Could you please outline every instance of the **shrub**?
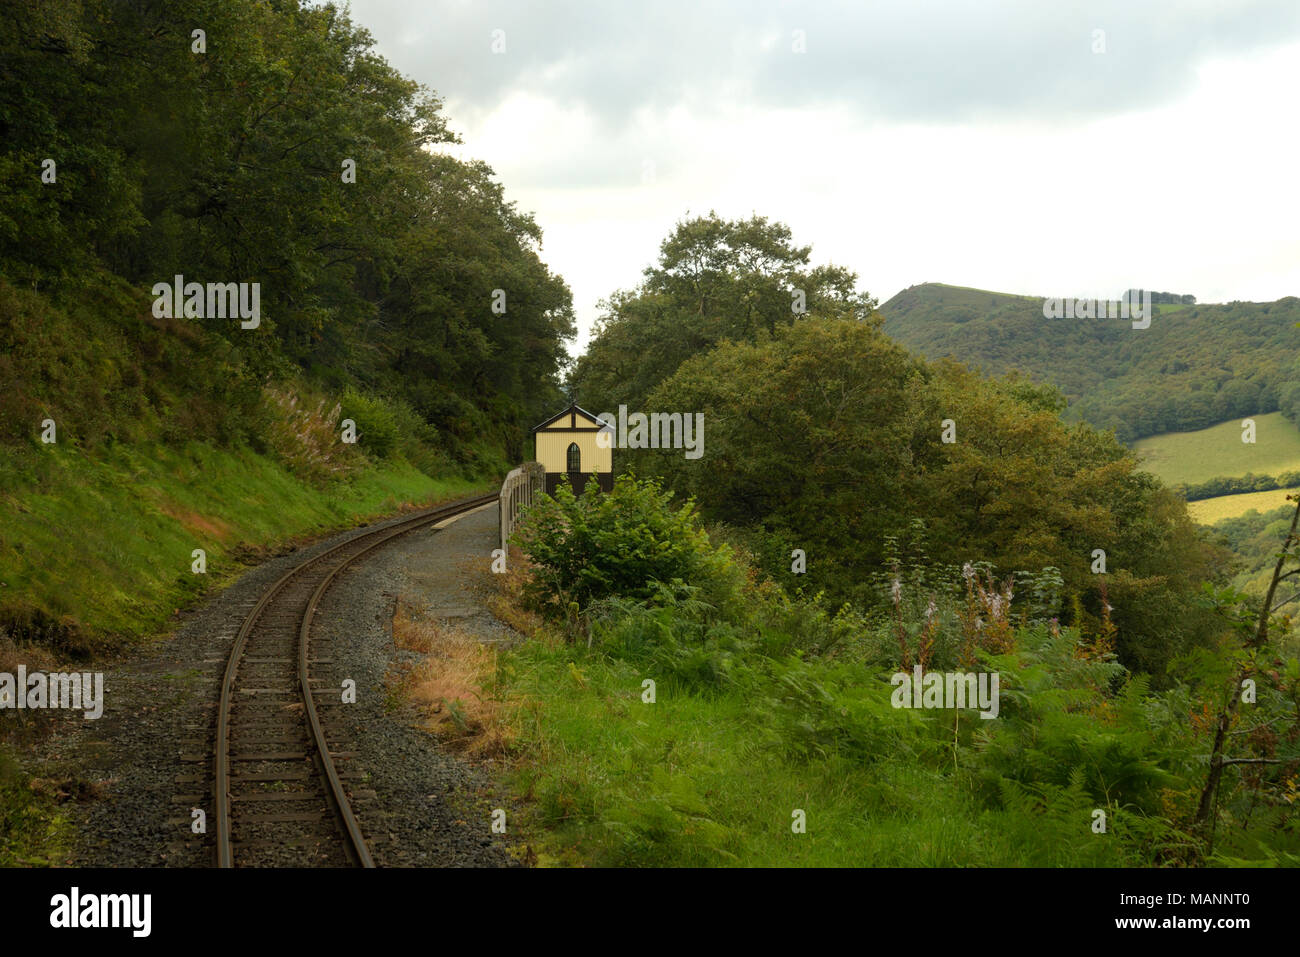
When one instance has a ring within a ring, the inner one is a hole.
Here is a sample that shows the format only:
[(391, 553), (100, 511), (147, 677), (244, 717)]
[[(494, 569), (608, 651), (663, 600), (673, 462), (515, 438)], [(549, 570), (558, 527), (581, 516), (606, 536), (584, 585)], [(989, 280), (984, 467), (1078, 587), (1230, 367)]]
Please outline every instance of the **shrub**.
[(265, 437), (267, 446), (284, 466), (298, 478), (322, 487), (335, 479), (345, 478), (363, 462), (352, 446), (340, 442), (338, 425), (341, 407), (337, 404), (327, 410), (327, 399), (318, 398), (314, 406), (289, 387), (279, 388), (268, 386), (264, 391), (271, 414)]
[(564, 483), (553, 497), (543, 495), (528, 512), (516, 540), (534, 566), (534, 575), (525, 592), (535, 606), (556, 618), (569, 614), (571, 604), (584, 611), (601, 598), (620, 598), (649, 602), (664, 593), (661, 586), (668, 586), (668, 594), (684, 597), (692, 586), (699, 589), (700, 600), (726, 614), (735, 609), (743, 576), (728, 546), (714, 546), (698, 523), (693, 502), (674, 508), (672, 492), (666, 492), (655, 482), (624, 475), (617, 478), (613, 490), (605, 495), (592, 482), (579, 497)]
[(648, 673), (653, 673), (662, 684), (698, 692), (710, 693), (733, 685), (749, 676), (747, 661), (753, 657), (753, 640), (732, 622), (718, 620), (711, 607), (693, 597), (699, 590), (685, 585), (686, 595), (677, 594), (670, 586), (662, 586), (651, 607), (621, 598), (604, 599), (592, 607), (592, 640), (596, 647), (613, 658), (635, 662)]
[(342, 417), (355, 420), (359, 448), (381, 459), (387, 458), (398, 448), (399, 432), (396, 414), (383, 399), (366, 395), (350, 388), (344, 392), (341, 403)]

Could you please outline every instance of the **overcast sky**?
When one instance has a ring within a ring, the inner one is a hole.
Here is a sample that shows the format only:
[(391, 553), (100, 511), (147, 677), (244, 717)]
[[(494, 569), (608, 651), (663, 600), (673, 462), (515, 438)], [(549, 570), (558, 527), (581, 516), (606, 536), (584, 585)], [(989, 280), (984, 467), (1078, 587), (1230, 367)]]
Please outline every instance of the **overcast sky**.
[(677, 219), (714, 210), (728, 219), (758, 213), (790, 224), (796, 241), (813, 245), (813, 261), (846, 265), (881, 303), (911, 284), (932, 281), (1037, 295), (1116, 297), (1129, 286), (1195, 294), (1203, 303), (1300, 295), (1300, 133), (1300, 3), (1295, 0), (1121, 0), (1117, 2), (922, 0), (859, 3), (696, 0), (644, 3), (514, 0), (351, 0), (353, 19), (371, 30), (384, 57), (443, 97), (452, 126), (466, 141), (457, 154), (488, 161), (519, 208), (533, 213), (544, 232), (543, 258), (573, 289), (583, 347), (600, 298), (635, 284)]

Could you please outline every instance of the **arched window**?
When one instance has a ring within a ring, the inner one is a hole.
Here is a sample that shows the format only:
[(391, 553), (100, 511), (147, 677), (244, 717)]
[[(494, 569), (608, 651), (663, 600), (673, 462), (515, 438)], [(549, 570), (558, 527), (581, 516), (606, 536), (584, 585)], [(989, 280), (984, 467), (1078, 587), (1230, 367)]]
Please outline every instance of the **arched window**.
[(581, 471), (580, 454), (579, 446), (575, 443), (571, 443), (567, 451), (567, 468), (569, 472), (577, 473)]

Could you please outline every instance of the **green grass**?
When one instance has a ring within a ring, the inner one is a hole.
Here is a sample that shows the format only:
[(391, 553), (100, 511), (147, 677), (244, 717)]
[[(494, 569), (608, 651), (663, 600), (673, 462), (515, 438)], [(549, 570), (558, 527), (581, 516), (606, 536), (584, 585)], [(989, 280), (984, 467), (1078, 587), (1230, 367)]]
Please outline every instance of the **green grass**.
[[(542, 864), (614, 866), (1039, 866), (1124, 864), (1123, 852), (1112, 842), (1097, 841), (1073, 818), (1065, 823), (980, 804), (964, 773), (957, 776), (902, 749), (866, 760), (835, 753), (794, 758), (783, 748), (771, 716), (746, 692), (702, 693), (659, 682), (655, 703), (642, 702), (642, 675), (632, 664), (578, 647), (551, 648), (533, 641), (507, 653), (503, 661), (511, 696), (522, 696), (520, 742), (527, 757), (510, 772), (510, 788), (529, 797), (521, 827), (524, 839), (539, 849)], [(887, 696), (889, 686), (865, 674), (855, 679), (834, 662), (810, 666), (818, 675), (838, 676), (861, 697)], [(886, 719), (901, 726), (924, 719), (952, 724), (951, 712), (930, 720), (897, 710)], [(792, 832), (795, 810), (806, 814), (806, 833)], [(963, 734), (980, 721), (966, 717)]]
[[(512, 827), (516, 849), (530, 848), (545, 865), (724, 867), (1183, 866), (1227, 861), (1300, 860), (1300, 839), (1286, 830), (1288, 782), (1279, 773), (1257, 783), (1278, 803), (1268, 806), (1238, 773), (1223, 781), (1215, 859), (1195, 829), (1211, 722), (1188, 720), (1218, 708), (1235, 662), (1202, 649), (1175, 662), (1169, 687), (1155, 691), (1151, 677), (1130, 673), (1114, 659), (1114, 629), (1059, 627), (1051, 599), (1036, 613), (978, 599), (942, 598), (923, 617), (916, 599), (933, 598), (942, 575), (900, 577), (896, 620), (793, 598), (764, 583), (728, 551), (707, 570), (641, 601), (617, 592), (588, 604), (585, 620), (564, 604), (549, 623), (525, 614), (531, 598), (568, 600), (568, 585), (520, 569), (498, 582), (509, 617), (533, 639), (497, 655), (495, 673), (478, 673), (478, 698), (491, 702), (480, 744), (509, 750), (498, 771), (519, 805)], [(972, 670), (998, 675), (1000, 705), (985, 720), (974, 707), (927, 699), (925, 708), (901, 707), (891, 676), (919, 658), (930, 675)], [(645, 515), (672, 508), (618, 485), (609, 500), (624, 507), (602, 529), (602, 547), (622, 551), (644, 536)], [(534, 563), (567, 561), (587, 547), (572, 536), (582, 514), (564, 525), (534, 514), (520, 548)], [(1287, 692), (1274, 688), (1256, 702), (1263, 722), (1291, 720), (1295, 711)], [(717, 546), (703, 539), (694, 546), (703, 558)]]
[(0, 747), (0, 867), (31, 866), (54, 866), (62, 862), (73, 838), (72, 827), (65, 812), (49, 796), (36, 794), (7, 751)]
[(1188, 503), (1188, 511), (1192, 518), (1201, 524), (1210, 525), (1225, 519), (1242, 516), (1251, 511), (1266, 513), (1286, 505), (1286, 496), (1296, 490), (1279, 489), (1275, 490), (1217, 497)]
[[(1253, 445), (1242, 442), (1242, 420), (1235, 419), (1195, 432), (1167, 433), (1138, 441), (1133, 446), (1147, 469), (1169, 484), (1204, 482), (1212, 478), (1237, 476), (1249, 473), (1273, 475), (1300, 469), (1300, 432), (1279, 412), (1253, 416), (1256, 424), (1256, 441)], [(1224, 496), (1224, 498), (1237, 498), (1245, 496)]]
[[(33, 608), (70, 621), (88, 638), (136, 639), (157, 631), (174, 611), (192, 602), (205, 589), (228, 580), (245, 566), (237, 557), (239, 546), (261, 546), (342, 527), (394, 511), (404, 502), (424, 502), (466, 495), (487, 483), (459, 478), (436, 481), (405, 463), (369, 467), (346, 483), (324, 491), (300, 482), (269, 458), (248, 450), (224, 451), (196, 441), (182, 448), (113, 446), (94, 456), (63, 445), (7, 451), (0, 465), (0, 608)], [(193, 549), (206, 551), (207, 574), (192, 573)]]
[(1011, 299), (1041, 302), (1043, 297), (1025, 294), (1005, 292), (936, 282), (920, 284), (932, 291), (940, 293), (949, 301), (955, 304), (983, 304), (988, 302), (991, 297), (1002, 299)]

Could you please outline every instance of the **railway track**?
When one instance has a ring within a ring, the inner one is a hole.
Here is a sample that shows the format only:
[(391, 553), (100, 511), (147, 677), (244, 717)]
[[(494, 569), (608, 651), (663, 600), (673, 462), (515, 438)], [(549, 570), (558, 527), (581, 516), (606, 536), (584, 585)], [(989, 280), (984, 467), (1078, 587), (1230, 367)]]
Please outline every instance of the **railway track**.
[(235, 637), (222, 679), (213, 748), (216, 860), (217, 866), (375, 866), (354, 812), (344, 780), (357, 774), (339, 765), (354, 756), (340, 736), (340, 722), (329, 722), (329, 713), (343, 704), (342, 671), (334, 673), (338, 681), (312, 674), (315, 667), (335, 664), (325, 657), (312, 657), (311, 628), (317, 605), (339, 573), (371, 551), (398, 536), (496, 501), (494, 493), (429, 510), (361, 533), (296, 565), (267, 589), (247, 615)]

